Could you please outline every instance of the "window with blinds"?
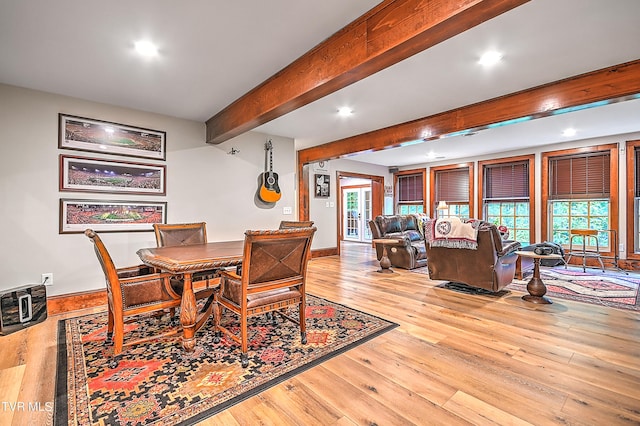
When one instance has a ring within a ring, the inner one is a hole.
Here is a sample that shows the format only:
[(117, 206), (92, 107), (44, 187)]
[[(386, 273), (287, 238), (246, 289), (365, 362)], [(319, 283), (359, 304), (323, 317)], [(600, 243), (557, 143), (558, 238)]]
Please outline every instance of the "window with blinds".
[(557, 157), (549, 159), (549, 173), (550, 179), (549, 192), (549, 198), (554, 200), (561, 199), (575, 199), (608, 198), (610, 191), (610, 155), (608, 151), (585, 154), (581, 154), (564, 157)]
[(484, 200), (491, 200), (529, 199), (529, 161), (489, 165), (484, 166)]
[[(472, 189), (469, 179), (469, 167), (463, 167), (455, 169), (437, 170), (433, 176), (434, 180), (434, 198), (435, 204), (433, 208), (439, 218), (443, 217), (456, 216), (466, 218), (470, 218), (470, 193)], [(437, 204), (441, 201), (446, 201), (448, 208), (445, 210), (437, 210)]]
[(470, 194), (469, 167), (463, 168), (437, 171), (435, 174), (435, 201), (445, 201), (448, 203), (468, 203)]
[[(549, 193), (551, 234), (554, 242), (568, 246), (570, 229), (596, 229), (600, 231), (598, 237), (601, 250), (606, 251), (610, 249), (609, 233), (607, 231), (610, 227), (611, 192), (610, 188), (611, 180), (611, 155), (609, 150), (605, 151), (575, 154), (549, 158)], [(575, 238), (574, 243), (581, 244), (579, 240)]]
[(396, 201), (396, 212), (399, 214), (420, 213), (424, 213), (424, 172), (414, 173), (400, 174), (396, 175), (396, 192), (397, 196)]
[(635, 170), (635, 197), (640, 197), (640, 147), (635, 147), (634, 152), (635, 162), (634, 160), (635, 166), (634, 165)]
[(529, 160), (517, 161), (483, 165), (482, 195), (483, 199), (483, 219), (499, 226), (506, 226), (509, 231), (509, 239), (516, 240), (524, 246), (529, 245), (532, 233), (529, 193), (530, 168)]
[(423, 202), (423, 178), (422, 174), (414, 174), (410, 175), (398, 176), (398, 200), (400, 203), (411, 202)]
[(628, 145), (634, 146), (633, 154), (634, 162), (633, 168), (634, 172), (633, 180), (634, 182), (634, 199), (629, 201), (634, 206), (633, 211), (633, 222), (634, 248), (633, 253), (629, 253), (632, 257), (640, 253), (640, 146), (635, 146), (635, 142), (627, 142)]

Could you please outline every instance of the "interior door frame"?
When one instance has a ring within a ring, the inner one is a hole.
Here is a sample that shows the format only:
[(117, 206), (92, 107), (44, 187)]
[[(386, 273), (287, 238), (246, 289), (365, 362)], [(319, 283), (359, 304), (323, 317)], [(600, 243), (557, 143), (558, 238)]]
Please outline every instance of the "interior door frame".
[(359, 173), (344, 171), (336, 171), (337, 186), (335, 190), (340, 191), (340, 195), (337, 199), (336, 219), (337, 223), (337, 233), (336, 237), (337, 247), (337, 254), (340, 255), (340, 243), (342, 240), (342, 189), (339, 183), (341, 178), (352, 178), (369, 179), (371, 182), (371, 212), (372, 218), (382, 214), (384, 202), (384, 176), (363, 174)]

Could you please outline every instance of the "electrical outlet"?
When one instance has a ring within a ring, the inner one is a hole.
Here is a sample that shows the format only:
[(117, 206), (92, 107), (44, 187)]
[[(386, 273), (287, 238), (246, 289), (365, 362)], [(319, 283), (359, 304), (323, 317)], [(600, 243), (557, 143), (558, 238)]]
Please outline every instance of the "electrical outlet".
[(53, 273), (44, 273), (42, 274), (41, 275), (41, 284), (48, 285), (48, 286), (53, 285)]
[(620, 243), (619, 246), (619, 251), (622, 252), (624, 251), (624, 243)]

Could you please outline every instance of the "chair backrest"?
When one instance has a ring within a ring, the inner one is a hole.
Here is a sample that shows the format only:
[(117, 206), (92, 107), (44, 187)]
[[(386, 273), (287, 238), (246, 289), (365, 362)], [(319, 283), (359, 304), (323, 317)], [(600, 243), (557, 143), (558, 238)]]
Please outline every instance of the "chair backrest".
[(242, 272), (243, 284), (249, 286), (276, 280), (284, 280), (293, 279), (304, 284), (313, 236), (316, 230), (315, 226), (314, 227), (294, 228), (277, 230), (257, 231), (249, 230), (245, 232), (245, 237)]
[(571, 235), (576, 235), (590, 237), (595, 237), (598, 235), (599, 231), (594, 229), (570, 229), (569, 231)]
[(314, 223), (313, 221), (284, 221), (284, 220), (280, 222), (279, 229), (300, 228), (307, 227), (311, 227), (315, 224)]
[(118, 274), (114, 263), (110, 255), (100, 237), (92, 229), (86, 229), (84, 233), (93, 243), (95, 252), (104, 273), (106, 282), (107, 292), (111, 304), (114, 297), (117, 299), (121, 298), (121, 294)]
[(198, 223), (170, 224), (153, 224), (157, 245), (158, 247), (203, 244), (207, 243), (206, 226), (206, 222), (202, 222)]

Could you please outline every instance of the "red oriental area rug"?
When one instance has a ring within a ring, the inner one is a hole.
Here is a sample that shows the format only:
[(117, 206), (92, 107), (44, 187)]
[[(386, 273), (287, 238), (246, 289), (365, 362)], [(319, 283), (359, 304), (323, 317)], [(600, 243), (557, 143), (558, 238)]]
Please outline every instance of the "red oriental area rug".
[[(396, 324), (366, 313), (313, 296), (307, 295), (307, 345), (301, 345), (298, 326), (280, 318), (275, 326), (264, 314), (250, 319), (249, 340), (249, 366), (243, 369), (240, 364), (240, 346), (224, 336), (219, 344), (213, 343), (213, 333), (204, 331), (213, 324), (211, 319), (196, 335), (197, 341), (195, 352), (187, 354), (183, 352), (178, 338), (163, 339), (136, 346), (125, 352), (116, 369), (108, 368), (109, 348), (105, 348), (107, 314), (100, 313), (59, 321), (57, 378), (55, 405), (55, 425), (62, 425), (136, 425), (149, 424), (160, 425), (191, 424), (208, 417), (349, 349), (394, 328)], [(146, 317), (126, 330), (133, 334), (158, 327), (164, 327), (170, 319), (168, 314), (161, 318)], [(225, 310), (224, 322), (234, 331), (238, 329), (236, 318)]]

